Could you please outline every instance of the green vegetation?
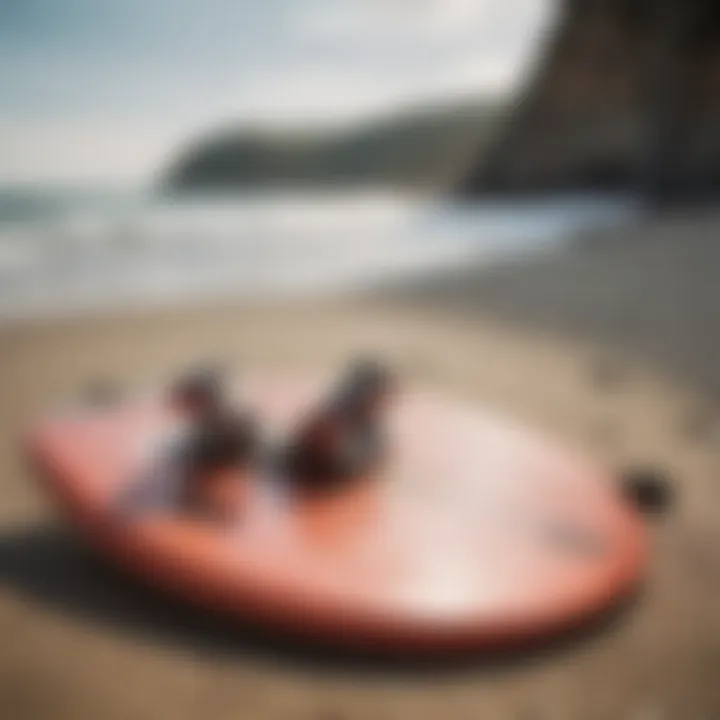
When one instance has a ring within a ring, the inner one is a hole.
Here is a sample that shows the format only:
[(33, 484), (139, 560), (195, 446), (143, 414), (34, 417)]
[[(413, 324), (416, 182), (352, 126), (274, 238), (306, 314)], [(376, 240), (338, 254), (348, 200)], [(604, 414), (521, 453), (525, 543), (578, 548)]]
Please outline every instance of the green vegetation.
[(330, 131), (266, 131), (243, 128), (213, 133), (191, 144), (171, 166), (164, 179), (164, 188), (175, 191), (223, 191), (249, 187), (315, 187), (379, 185), (424, 188), (439, 188), (451, 186), (477, 163), (502, 115), (503, 105), (497, 101), (476, 102), (431, 109), (417, 109), (352, 127)]

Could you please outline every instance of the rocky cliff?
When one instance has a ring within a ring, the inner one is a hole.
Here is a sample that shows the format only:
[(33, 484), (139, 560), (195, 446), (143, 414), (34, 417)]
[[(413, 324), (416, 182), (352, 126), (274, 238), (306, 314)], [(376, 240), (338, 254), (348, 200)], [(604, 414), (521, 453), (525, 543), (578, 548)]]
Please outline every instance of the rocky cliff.
[(468, 176), (462, 188), (467, 192), (531, 192), (576, 189), (603, 190), (638, 190), (658, 202), (720, 196), (720, 3), (715, 0), (564, 0), (558, 14), (558, 25), (548, 38), (539, 63), (517, 103), (512, 117), (496, 138), (491, 150)]

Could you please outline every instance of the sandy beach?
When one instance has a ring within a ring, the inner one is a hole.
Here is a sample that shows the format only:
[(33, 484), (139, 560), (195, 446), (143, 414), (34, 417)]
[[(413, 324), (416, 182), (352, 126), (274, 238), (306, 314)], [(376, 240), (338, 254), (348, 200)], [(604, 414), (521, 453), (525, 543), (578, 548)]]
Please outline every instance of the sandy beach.
[[(596, 233), (560, 251), (520, 259), (493, 269), (473, 268), (351, 298), (182, 308), (46, 320), (9, 321), (0, 328), (0, 671), (0, 717), (18, 720), (292, 718), (325, 720), (482, 718), (522, 720), (713, 720), (720, 717), (720, 606), (720, 404), (720, 335), (716, 329), (720, 304), (718, 219), (677, 217), (603, 237)], [(583, 446), (614, 468), (633, 462), (662, 468), (674, 482), (679, 501), (669, 516), (653, 526), (654, 560), (645, 594), (609, 628), (527, 661), (469, 663), (453, 670), (410, 672), (399, 668), (376, 670), (338, 659), (310, 661), (292, 652), (273, 652), (145, 593), (92, 558), (54, 515), (18, 456), (17, 436), (32, 418), (73, 396), (92, 380), (110, 380), (129, 388), (154, 384), (197, 359), (220, 358), (240, 373), (261, 369), (332, 369), (356, 352), (371, 350), (395, 363), (409, 382), (422, 381), (501, 410)]]

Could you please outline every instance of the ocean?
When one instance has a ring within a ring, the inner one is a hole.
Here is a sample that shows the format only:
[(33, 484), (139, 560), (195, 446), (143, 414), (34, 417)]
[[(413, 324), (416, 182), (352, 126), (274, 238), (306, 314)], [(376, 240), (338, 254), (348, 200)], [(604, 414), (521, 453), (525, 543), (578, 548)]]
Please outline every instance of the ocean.
[(165, 304), (197, 298), (261, 298), (300, 295), (316, 295), (361, 288), (468, 263), (490, 263), (516, 256), (553, 250), (583, 232), (625, 224), (638, 214), (638, 207), (629, 199), (578, 195), (515, 202), (457, 202), (385, 191), (309, 192), (246, 192), (232, 197), (173, 199), (138, 189), (50, 189), (13, 187), (0, 189), (0, 318)]

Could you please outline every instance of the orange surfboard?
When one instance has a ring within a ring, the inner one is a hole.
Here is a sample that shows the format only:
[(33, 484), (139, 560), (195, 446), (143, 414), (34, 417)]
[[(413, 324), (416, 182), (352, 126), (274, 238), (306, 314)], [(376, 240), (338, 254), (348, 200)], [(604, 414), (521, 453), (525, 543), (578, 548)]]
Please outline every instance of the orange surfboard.
[[(508, 647), (543, 639), (582, 623), (634, 590), (647, 562), (643, 520), (620, 498), (612, 480), (602, 470), (567, 449), (493, 415), (433, 393), (409, 392), (402, 394), (388, 413), (391, 454), (384, 472), (326, 496), (297, 497), (267, 471), (236, 478), (242, 494), (237, 517), (225, 524), (180, 517), (171, 508), (177, 473), (163, 461), (163, 449), (178, 432), (178, 419), (161, 399), (150, 397), (108, 409), (83, 409), (41, 421), (29, 434), (28, 451), (55, 500), (94, 547), (144, 580), (196, 605), (300, 636), (350, 648), (395, 652), (437, 652)], [(314, 386), (300, 383), (257, 382), (244, 393), (266, 427), (279, 436), (293, 425), (317, 396)]]

